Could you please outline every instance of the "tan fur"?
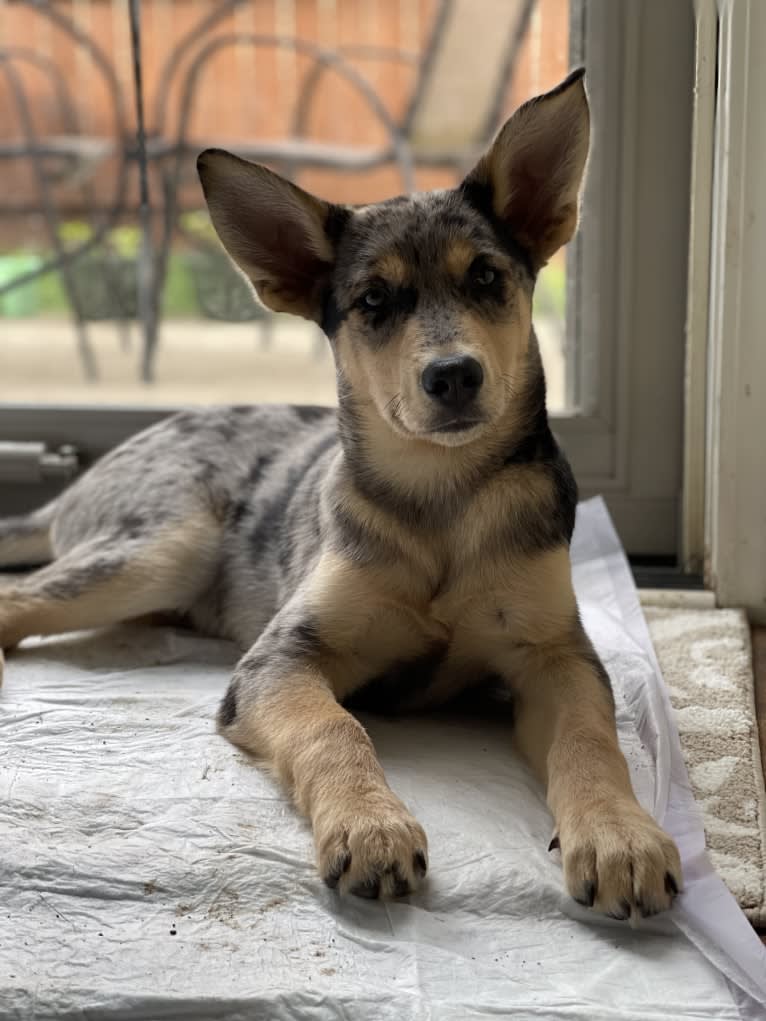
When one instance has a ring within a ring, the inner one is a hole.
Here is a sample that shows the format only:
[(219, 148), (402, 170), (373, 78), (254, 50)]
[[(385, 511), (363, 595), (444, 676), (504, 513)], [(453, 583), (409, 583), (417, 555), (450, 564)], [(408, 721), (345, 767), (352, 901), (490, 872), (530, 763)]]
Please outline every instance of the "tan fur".
[(407, 278), (407, 267), (403, 259), (395, 253), (390, 252), (377, 261), (373, 269), (373, 275), (379, 276), (388, 283), (394, 286), (404, 284)]
[[(323, 663), (322, 675), (340, 699), (354, 689), (348, 678), (374, 674), (389, 658), (392, 644), (404, 659), (415, 657), (436, 640), (449, 641), (450, 652), (430, 697), (438, 702), (465, 687), (464, 669), (472, 664), (488, 663), (508, 678), (517, 699), (516, 744), (545, 785), (563, 852), (565, 879), (572, 895), (587, 898), (588, 883), (597, 888), (596, 909), (620, 915), (626, 903), (654, 913), (670, 906), (673, 894), (664, 877), (681, 874), (677, 848), (635, 800), (626, 764), (617, 742), (610, 693), (574, 645), (576, 610), (568, 551), (565, 547), (528, 557), (481, 557), (481, 522), (489, 520), (486, 506), (452, 548), (461, 549), (466, 539), (464, 557), (452, 562), (453, 576), (445, 594), (429, 599), (418, 575), (409, 575), (405, 561), (389, 570), (360, 568), (334, 556), (323, 559), (312, 582), (311, 604), (319, 615), (321, 638), (333, 652)], [(347, 792), (341, 787), (329, 797), (343, 817)], [(292, 729), (295, 712), (280, 705), (282, 725)], [(302, 809), (315, 818), (312, 799), (295, 792)], [(530, 499), (541, 493), (539, 480), (529, 479)], [(376, 769), (365, 759), (365, 774), (377, 775)], [(333, 710), (329, 715), (334, 724), (345, 718)], [(356, 737), (343, 751), (356, 747)]]
[(0, 647), (11, 649), (27, 636), (56, 634), (69, 631), (102, 627), (171, 607), (187, 608), (208, 582), (215, 563), (220, 524), (208, 515), (190, 519), (167, 533), (160, 533), (155, 543), (127, 558), (124, 565), (111, 576), (88, 583), (81, 591), (59, 596), (51, 595), (49, 589), (68, 577), (70, 570), (84, 570), (94, 555), (91, 542), (76, 547), (50, 565), (3, 591), (0, 606)]
[(574, 896), (584, 897), (589, 883), (598, 889), (594, 905), (600, 911), (619, 915), (630, 914), (635, 905), (653, 914), (671, 906), (674, 890), (666, 884), (666, 875), (680, 876), (680, 858), (673, 842), (637, 803), (630, 781), (627, 765), (618, 745), (608, 692), (594, 678), (593, 671), (564, 645), (531, 649), (524, 655), (520, 677), (516, 736), (517, 745), (547, 786), (548, 803), (555, 818), (567, 885)]
[(258, 749), (291, 793), (296, 805), (303, 814), (311, 819), (320, 871), (326, 877), (346, 855), (349, 863), (336, 877), (342, 891), (358, 887), (375, 869), (383, 872), (380, 894), (387, 897), (396, 893), (396, 881), (406, 881), (413, 890), (419, 883), (418, 853), (427, 864), (427, 838), (422, 828), (388, 786), (371, 741), (361, 724), (338, 704), (335, 693), (327, 686), (323, 671), (306, 669), (284, 680), (277, 691), (259, 701), (258, 706), (228, 732), (226, 736), (250, 750)]
[[(531, 325), (531, 300), (520, 288), (514, 295), (514, 308), (506, 321), (489, 325), (481, 317), (461, 312), (456, 342), (440, 347), (440, 357), (456, 354), (478, 357), (484, 371), (480, 410), (487, 424), (479, 424), (467, 434), (434, 436), (427, 433), (430, 413), (428, 399), (419, 384), (422, 372), (434, 354), (417, 322), (407, 324), (380, 350), (355, 342), (354, 332), (358, 325), (353, 316), (340, 330), (337, 341), (336, 358), (345, 380), (357, 397), (370, 441), (375, 446), (376, 462), (395, 475), (410, 472), (419, 479), (433, 475), (435, 484), (439, 484), (438, 464), (442, 462), (448, 474), (459, 474), (463, 465), (475, 463), (493, 449), (487, 434), (493, 433), (500, 439), (518, 426), (518, 397), (523, 391), (526, 381), (522, 367), (528, 345)], [(442, 455), (437, 452), (439, 447), (466, 447), (464, 454)]]
[(449, 273), (458, 280), (462, 280), (478, 253), (474, 245), (464, 239), (457, 238), (452, 241), (444, 254), (444, 265)]

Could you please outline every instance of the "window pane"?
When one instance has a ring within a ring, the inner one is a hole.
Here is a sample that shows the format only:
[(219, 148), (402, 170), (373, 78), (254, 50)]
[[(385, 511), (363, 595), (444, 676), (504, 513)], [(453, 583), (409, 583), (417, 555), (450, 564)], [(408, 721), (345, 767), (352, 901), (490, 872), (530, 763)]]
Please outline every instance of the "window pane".
[[(0, 39), (12, 73), (0, 81), (0, 164), (0, 401), (113, 405), (264, 401), (334, 402), (332, 354), (317, 327), (290, 317), (269, 315), (255, 304), (213, 237), (194, 170), (195, 154), (210, 144), (263, 161), (328, 200), (371, 203), (413, 187), (420, 190), (457, 184), (502, 121), (523, 100), (555, 85), (569, 70), (569, 28), (574, 0), (458, 0), (448, 7), (436, 0), (264, 0), (258, 3), (148, 0), (141, 4), (143, 98), (148, 134), (147, 172), (151, 213), (151, 262), (143, 248), (132, 58), (126, 3), (59, 2), (32, 7), (0, 4)], [(560, 252), (541, 274), (534, 313), (554, 411), (565, 408), (567, 362), (565, 348), (566, 259)], [(150, 264), (161, 296), (156, 346), (139, 314), (146, 295), (140, 284)], [(48, 262), (59, 260), (59, 269), (42, 272)]]

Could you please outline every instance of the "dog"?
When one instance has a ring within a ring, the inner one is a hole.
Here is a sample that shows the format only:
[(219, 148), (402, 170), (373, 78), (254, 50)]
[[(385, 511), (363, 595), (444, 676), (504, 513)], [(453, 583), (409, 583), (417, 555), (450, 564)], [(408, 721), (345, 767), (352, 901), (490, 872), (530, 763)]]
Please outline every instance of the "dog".
[(216, 149), (200, 154), (198, 171), (214, 227), (229, 254), (267, 307), (315, 321), (328, 337), (337, 367), (338, 408), (265, 406), (186, 410), (139, 434), (104, 457), (50, 505), (34, 514), (0, 523), (0, 563), (51, 562), (0, 594), (0, 646), (8, 650), (26, 637), (108, 625), (157, 612), (178, 612), (202, 633), (231, 639), (244, 650), (218, 712), (218, 731), (274, 770), (312, 826), (320, 874), (327, 886), (368, 898), (404, 896), (418, 888), (429, 866), (426, 834), (388, 784), (367, 733), (347, 707), (375, 704), (389, 710), (414, 711), (445, 704), (462, 692), (492, 689), (513, 699), (515, 743), (546, 788), (567, 889), (578, 902), (620, 920), (668, 910), (682, 885), (678, 849), (637, 801), (618, 742), (610, 680), (581, 625), (572, 585), (569, 552), (577, 499), (575, 479), (548, 426), (543, 369), (531, 320), (533, 288), (540, 268), (575, 232), (589, 144), (589, 113), (581, 69), (551, 91), (521, 105), (459, 187), (356, 207), (325, 203), (261, 166)]

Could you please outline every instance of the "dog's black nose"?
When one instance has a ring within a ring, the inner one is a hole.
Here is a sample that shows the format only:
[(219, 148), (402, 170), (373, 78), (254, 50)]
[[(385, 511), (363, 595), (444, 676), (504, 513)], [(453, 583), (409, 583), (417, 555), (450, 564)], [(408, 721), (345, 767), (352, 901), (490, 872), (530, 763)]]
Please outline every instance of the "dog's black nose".
[(447, 407), (458, 410), (466, 406), (476, 395), (482, 384), (484, 376), (482, 366), (475, 358), (468, 356), (457, 356), (433, 361), (423, 371), (421, 379), (423, 389), (435, 400)]

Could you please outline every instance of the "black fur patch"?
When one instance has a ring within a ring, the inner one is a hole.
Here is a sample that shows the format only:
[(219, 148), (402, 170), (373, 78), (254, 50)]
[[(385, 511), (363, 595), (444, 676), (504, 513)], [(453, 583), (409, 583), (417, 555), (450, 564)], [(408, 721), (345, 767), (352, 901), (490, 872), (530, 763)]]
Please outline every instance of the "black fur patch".
[(341, 503), (335, 503), (332, 508), (332, 537), (334, 548), (357, 564), (384, 563), (394, 563), (400, 556), (400, 549), (395, 543), (387, 541), (376, 533), (370, 530)]
[[(92, 587), (111, 578), (124, 567), (130, 557), (130, 550), (119, 546), (119, 535), (113, 547), (104, 546), (103, 551), (83, 555), (82, 563), (60, 569), (58, 576), (51, 577), (42, 582), (40, 589), (41, 595), (51, 599), (65, 600), (75, 598)], [(55, 564), (47, 571), (56, 571)]]
[(254, 560), (258, 560), (268, 549), (271, 545), (277, 542), (282, 532), (282, 525), (286, 509), (289, 501), (290, 493), (286, 488), (281, 488), (269, 502), (261, 505), (260, 512), (248, 538), (249, 551)]
[(460, 186), (459, 190), (461, 194), (471, 207), (483, 216), (490, 225), (498, 241), (501, 245), (516, 262), (523, 266), (532, 281), (536, 279), (537, 274), (534, 267), (534, 263), (530, 252), (518, 242), (508, 227), (495, 213), (493, 202), (493, 190), (491, 184), (470, 175)]
[(340, 241), (352, 214), (350, 210), (342, 206), (332, 205), (329, 209), (325, 220), (324, 227), (325, 233), (328, 239), (334, 247), (338, 245)]
[(249, 499), (239, 499), (229, 506), (229, 521), (233, 526), (237, 526), (247, 515), (251, 508), (251, 503)]
[(493, 721), (501, 720), (512, 727), (514, 721), (515, 703), (512, 689), (500, 674), (483, 675), (478, 682), (473, 682), (449, 701), (444, 708), (446, 715), (459, 714), (461, 718), (472, 718), (482, 721), (486, 720)]
[(218, 722), (221, 727), (228, 727), (235, 721), (237, 713), (236, 683), (232, 681), (229, 686), (225, 695), (221, 702), (218, 712)]
[(367, 307), (363, 296), (355, 303), (355, 307), (361, 312), (368, 327), (364, 338), (375, 348), (383, 346), (393, 335), (394, 328), (400, 325), (402, 320), (412, 313), (417, 308), (418, 298), (417, 290), (413, 287), (400, 286), (392, 289), (385, 289), (386, 296), (381, 305), (374, 308)]
[(307, 618), (290, 627), (288, 639), (292, 652), (302, 656), (308, 656), (316, 654), (321, 648), (319, 629), (315, 622)]
[(263, 454), (258, 456), (251, 466), (248, 472), (248, 482), (251, 486), (258, 482), (266, 470), (272, 463), (274, 458), (274, 454)]
[(119, 523), (119, 527), (121, 534), (130, 539), (135, 539), (140, 537), (143, 533), (146, 527), (146, 519), (142, 516), (136, 513), (132, 513), (125, 516)]
[(324, 294), (322, 302), (320, 326), (325, 335), (331, 340), (334, 338), (343, 323), (347, 317), (347, 312), (341, 309), (337, 301), (334, 293), (331, 287), (328, 287)]
[(419, 701), (434, 680), (438, 670), (444, 660), (447, 649), (446, 645), (439, 643), (428, 652), (411, 660), (396, 662), (381, 674), (368, 680), (344, 701), (344, 705), (355, 710), (378, 712), (384, 715), (406, 710), (410, 704)]
[(237, 434), (237, 428), (235, 423), (227, 419), (223, 418), (215, 426), (216, 431), (224, 441), (228, 443), (232, 441)]
[(314, 523), (307, 520), (307, 510), (312, 507), (311, 495), (320, 491), (320, 478), (326, 470), (325, 454), (332, 453), (337, 444), (337, 434), (333, 431), (320, 436), (303, 450), (303, 458), (301, 462), (291, 466), (288, 472), (287, 501), (284, 507), (284, 517), (278, 536), (277, 554), (278, 562), (283, 571), (288, 572), (294, 560), (296, 534), (307, 527), (312, 528)]
[(307, 472), (316, 465), (322, 455), (327, 452), (338, 443), (336, 430), (330, 430), (312, 438), (300, 448), (300, 459), (290, 464), (285, 474), (283, 484), (265, 502), (255, 505), (257, 517), (248, 537), (248, 545), (253, 558), (257, 559), (272, 545), (279, 544), (280, 560), (287, 564), (290, 558), (290, 546), (292, 542), (292, 533), (287, 524), (288, 511), (293, 500), (300, 491), (300, 484)]
[(291, 409), (298, 419), (305, 424), (313, 424), (320, 421), (328, 421), (335, 413), (333, 408), (323, 406), (303, 405), (292, 405)]
[(548, 464), (553, 479), (556, 496), (555, 505), (555, 519), (562, 536), (569, 545), (574, 529), (578, 496), (578, 487), (570, 465), (564, 455), (559, 452), (558, 456)]

